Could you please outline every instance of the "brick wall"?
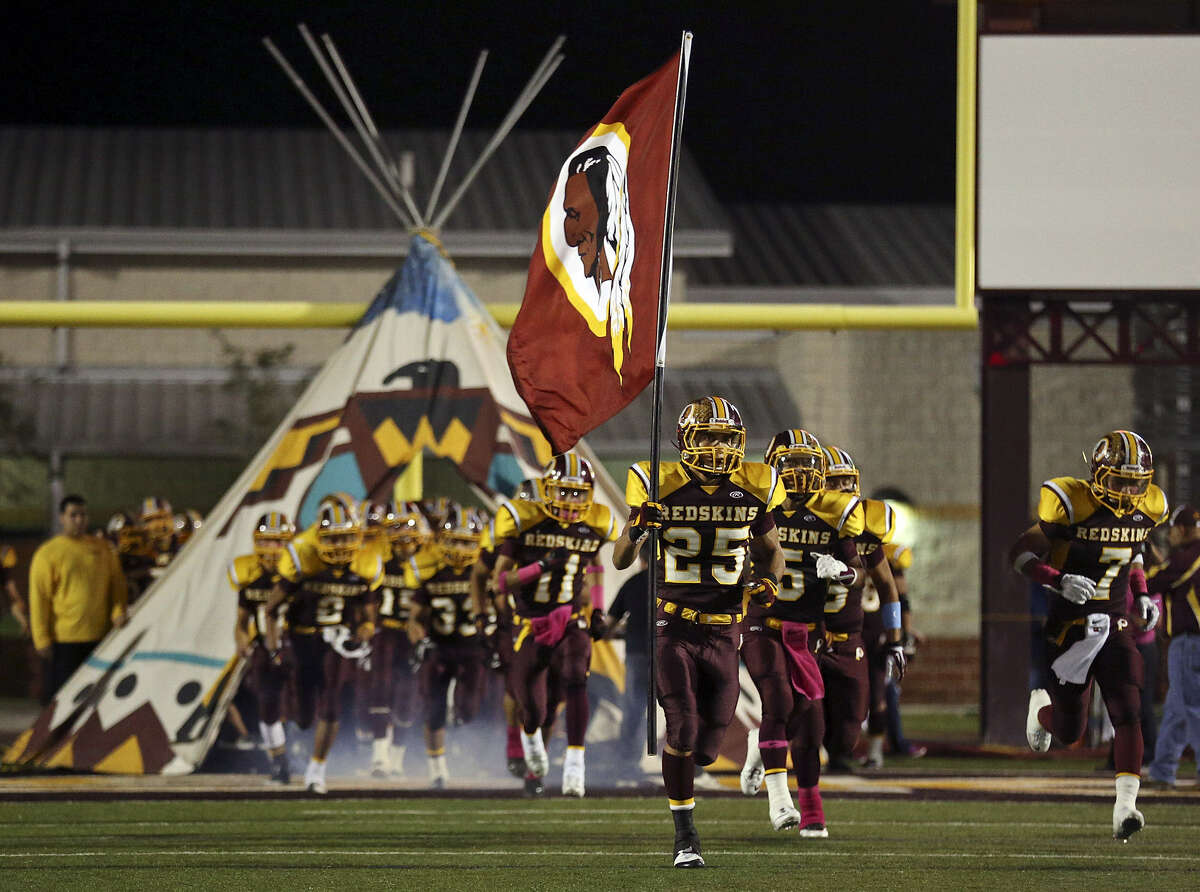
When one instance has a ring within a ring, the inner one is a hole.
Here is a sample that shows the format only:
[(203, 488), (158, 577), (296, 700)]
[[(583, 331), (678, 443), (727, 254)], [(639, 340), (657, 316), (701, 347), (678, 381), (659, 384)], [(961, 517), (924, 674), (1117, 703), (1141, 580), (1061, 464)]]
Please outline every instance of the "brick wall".
[(975, 638), (929, 638), (920, 650), (903, 681), (903, 703), (922, 703), (946, 705), (978, 704), (979, 700), (980, 680), (979, 640)]

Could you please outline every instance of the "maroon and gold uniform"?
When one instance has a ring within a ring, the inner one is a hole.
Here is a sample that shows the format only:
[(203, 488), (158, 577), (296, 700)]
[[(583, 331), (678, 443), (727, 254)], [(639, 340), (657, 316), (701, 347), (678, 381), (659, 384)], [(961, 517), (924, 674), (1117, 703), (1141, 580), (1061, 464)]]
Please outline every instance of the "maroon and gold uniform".
[(423, 608), (424, 628), (434, 648), (423, 660), (419, 672), (420, 688), (426, 704), (426, 726), (431, 732), (445, 728), (447, 716), (447, 695), (451, 680), (455, 681), (454, 714), (457, 725), (471, 722), (478, 711), (484, 674), (484, 651), (476, 623), (476, 614), (470, 588), (470, 567), (458, 568), (443, 565), (417, 588), (413, 596), (413, 605)]
[(360, 666), (360, 682), (366, 689), (368, 720), (374, 739), (386, 738), (389, 726), (405, 730), (412, 725), (412, 704), (415, 685), (411, 668), (413, 652), (407, 629), (414, 602), (413, 598), (419, 582), (416, 557), (405, 559), (393, 557), (383, 564), (383, 576), (378, 593), (377, 622), (376, 634), (372, 640), (372, 653), (368, 666)]
[(1039, 526), (1052, 545), (1045, 562), (1061, 573), (1088, 577), (1095, 585), (1095, 594), (1085, 604), (1074, 604), (1062, 597), (1050, 597), (1045, 633), (1048, 640), (1047, 659), (1051, 665), (1086, 636), (1090, 616), (1103, 613), (1109, 617), (1108, 639), (1094, 656), (1083, 683), (1064, 682), (1053, 669), (1048, 674), (1048, 688), (1054, 709), (1054, 733), (1064, 740), (1075, 740), (1082, 734), (1087, 722), (1086, 693), (1094, 677), (1099, 685), (1114, 727), (1138, 721), (1144, 669), (1125, 610), (1132, 568), (1141, 568), (1146, 542), (1152, 529), (1166, 519), (1168, 512), (1165, 494), (1151, 483), (1138, 510), (1117, 513), (1093, 494), (1090, 481), (1062, 476), (1043, 483), (1038, 508)]
[[(869, 709), (867, 730), (869, 735), (884, 735), (886, 728), (887, 686), (887, 651), (888, 637), (883, 622), (880, 595), (872, 580), (868, 578), (862, 591), (861, 606), (863, 614), (862, 635), (867, 654), (869, 689)], [(907, 546), (893, 542), (883, 545), (883, 551), (897, 585), (902, 614), (908, 613), (908, 601), (904, 591), (903, 581), (906, 571), (912, 566), (912, 552)]]
[[(743, 462), (732, 473), (715, 478), (713, 484), (701, 484), (680, 461), (659, 463), (658, 502), (664, 506), (661, 536), (662, 559), (658, 564), (658, 601), (656, 625), (657, 684), (659, 700), (667, 715), (667, 743), (680, 752), (695, 752), (698, 764), (708, 764), (714, 758), (735, 709), (739, 693), (738, 664), (744, 579), (750, 574), (747, 559), (751, 540), (770, 532), (776, 526), (772, 512), (784, 502), (785, 490), (774, 470), (762, 463)], [(631, 509), (638, 510), (650, 497), (649, 463), (641, 462), (630, 467), (625, 498)]]
[(278, 570), (281, 586), (287, 595), (288, 632), (297, 663), (297, 725), (307, 729), (315, 716), (330, 723), (338, 721), (342, 692), (353, 685), (357, 663), (338, 654), (326, 639), (343, 626), (353, 635), (366, 619), (366, 606), (371, 594), (383, 583), (383, 563), (377, 552), (359, 552), (348, 565), (329, 564), (322, 560), (314, 544), (292, 541), (280, 558)]
[(294, 666), (289, 654), (273, 660), (266, 647), (263, 636), (267, 627), (267, 605), (278, 579), (276, 573), (263, 567), (257, 554), (238, 556), (230, 564), (227, 571), (228, 582), (237, 595), (238, 610), (244, 612), (248, 619), (248, 638), (253, 649), (249, 659), (249, 672), (251, 687), (256, 698), (260, 722), (270, 725), (280, 720), (284, 692), (291, 679)]

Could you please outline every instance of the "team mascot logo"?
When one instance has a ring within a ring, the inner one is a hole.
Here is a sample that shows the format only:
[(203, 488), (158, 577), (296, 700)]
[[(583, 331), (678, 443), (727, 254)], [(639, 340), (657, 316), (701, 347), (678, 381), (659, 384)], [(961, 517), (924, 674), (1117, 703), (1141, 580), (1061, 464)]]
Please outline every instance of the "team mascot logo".
[(573, 307), (585, 320), (594, 336), (611, 340), (614, 371), (620, 376), (625, 355), (630, 351), (634, 316), (630, 293), (630, 277), (635, 255), (634, 223), (631, 217), (627, 175), (630, 139), (622, 123), (598, 125), (561, 167), (554, 191), (543, 218), (542, 243), (547, 267), (558, 280)]

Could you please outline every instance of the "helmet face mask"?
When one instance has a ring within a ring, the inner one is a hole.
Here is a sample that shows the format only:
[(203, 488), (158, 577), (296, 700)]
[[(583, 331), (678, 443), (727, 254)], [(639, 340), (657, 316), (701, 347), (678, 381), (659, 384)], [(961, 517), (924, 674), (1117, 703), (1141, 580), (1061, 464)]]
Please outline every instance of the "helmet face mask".
[(678, 419), (676, 445), (680, 452), (680, 460), (686, 467), (704, 474), (727, 475), (739, 469), (744, 459), (746, 436), (740, 413), (732, 403), (720, 397), (713, 396), (694, 401), (685, 406)]
[(175, 535), (175, 522), (173, 510), (169, 502), (161, 497), (148, 497), (142, 500), (140, 516), (140, 522), (148, 541), (161, 551), (169, 549)]
[(829, 491), (844, 492), (859, 495), (860, 491), (859, 471), (852, 457), (846, 451), (835, 446), (823, 447), (826, 465), (825, 476), (825, 489)]
[(592, 505), (594, 494), (594, 471), (588, 461), (572, 452), (554, 458), (545, 468), (540, 483), (541, 500), (547, 513), (561, 523), (568, 524), (580, 520)]
[(295, 532), (294, 526), (282, 512), (272, 511), (261, 516), (256, 524), (253, 536), (255, 552), (262, 567), (271, 571), (275, 570), (280, 554), (293, 537)]
[(474, 510), (451, 504), (445, 519), (440, 526), (435, 539), (442, 561), (455, 570), (462, 571), (472, 566), (479, 557), (485, 524), (479, 513)]
[(432, 538), (432, 531), (416, 503), (404, 502), (395, 506), (389, 506), (383, 521), (384, 527), (394, 556), (403, 560), (412, 556), (427, 542)]
[(765, 461), (775, 469), (790, 496), (798, 497), (819, 491), (825, 487), (826, 463), (825, 456), (816, 437), (803, 429), (791, 429), (775, 435), (768, 447), (765, 456)]
[(356, 512), (340, 502), (335, 500), (323, 501), (318, 514), (317, 541), (317, 552), (322, 561), (331, 565), (347, 565), (353, 560), (363, 542), (363, 529)]
[(1091, 491), (1095, 497), (1119, 515), (1131, 513), (1141, 508), (1153, 478), (1153, 457), (1149, 446), (1141, 436), (1131, 431), (1119, 430), (1108, 433), (1096, 443), (1090, 459)]
[(117, 548), (119, 554), (143, 554), (147, 545), (147, 537), (144, 530), (134, 518), (124, 513), (113, 514), (107, 524), (106, 529), (109, 538)]

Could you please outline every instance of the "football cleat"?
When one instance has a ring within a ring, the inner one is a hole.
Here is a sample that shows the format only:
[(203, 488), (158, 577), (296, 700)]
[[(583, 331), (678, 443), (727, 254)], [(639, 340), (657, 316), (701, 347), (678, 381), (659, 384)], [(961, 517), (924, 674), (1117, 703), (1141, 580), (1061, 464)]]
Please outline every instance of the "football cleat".
[(759, 745), (759, 728), (751, 728), (747, 735), (747, 753), (746, 760), (740, 775), (740, 788), (744, 795), (755, 796), (761, 788), (764, 778), (764, 768)]
[(1143, 829), (1145, 825), (1145, 820), (1143, 814), (1135, 808), (1119, 805), (1114, 807), (1113, 826), (1113, 838), (1125, 843), (1135, 833)]
[(524, 796), (531, 798), (539, 798), (543, 796), (545, 791), (544, 788), (543, 778), (530, 775), (525, 778), (524, 783)]
[(527, 738), (523, 737), (522, 743), (526, 744), (525, 759), (529, 772), (538, 777), (544, 777), (549, 767), (549, 759), (542, 739), (540, 729), (531, 737)]
[(813, 822), (802, 827), (798, 832), (800, 837), (805, 838), (828, 838), (829, 834), (826, 825), (820, 822)]
[(1030, 692), (1026, 729), (1027, 741), (1031, 749), (1036, 752), (1047, 752), (1051, 742), (1051, 733), (1043, 727), (1038, 717), (1039, 711), (1045, 706), (1050, 705), (1051, 699), (1047, 691), (1039, 688)]
[(327, 788), (325, 783), (323, 780), (315, 779), (314, 780), (310, 780), (306, 787), (306, 791), (309, 793), (319, 795), (323, 795), (327, 794)]
[(528, 771), (524, 758), (511, 757), (507, 759), (507, 770), (509, 774), (519, 779), (523, 778), (527, 775)]
[(286, 753), (282, 753), (273, 758), (273, 768), (271, 776), (271, 781), (286, 785), (290, 782), (290, 765)]
[(772, 827), (777, 831), (787, 830), (795, 827), (799, 825), (801, 820), (801, 814), (797, 809), (791, 806), (785, 806), (777, 810), (771, 817)]
[(564, 796), (571, 796), (579, 798), (583, 798), (585, 794), (584, 773), (584, 769), (582, 765), (576, 766), (564, 767), (563, 775), (562, 792)]
[(870, 770), (878, 770), (883, 768), (883, 760), (881, 756), (870, 755), (862, 758), (859, 763), (862, 768)]
[(702, 868), (706, 866), (705, 862), (701, 854), (698, 836), (693, 838), (677, 839), (675, 845), (675, 852), (673, 866), (677, 868)]

